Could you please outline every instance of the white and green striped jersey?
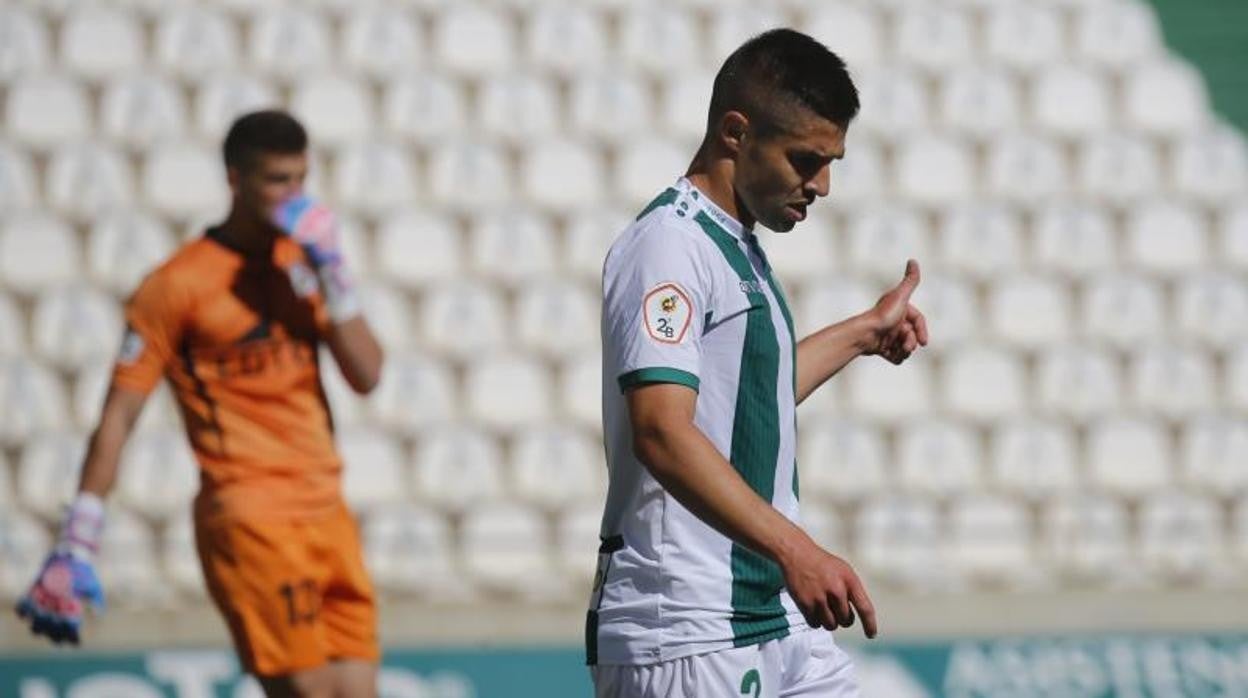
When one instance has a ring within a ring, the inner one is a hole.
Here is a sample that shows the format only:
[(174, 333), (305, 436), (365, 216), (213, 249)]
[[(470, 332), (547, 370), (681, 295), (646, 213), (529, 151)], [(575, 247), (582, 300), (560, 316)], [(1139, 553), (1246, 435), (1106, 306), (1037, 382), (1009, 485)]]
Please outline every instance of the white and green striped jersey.
[(658, 382), (683, 384), (698, 391), (695, 423), (755, 492), (792, 520), (798, 520), (795, 406), (795, 346), (790, 311), (753, 233), (713, 204), (685, 178), (656, 198), (613, 243), (604, 264), (602, 325), (604, 434), (610, 481), (601, 532), (603, 541), (587, 622), (587, 651), (589, 664), (648, 664), (786, 636), (792, 623), (805, 623), (784, 588), (780, 567), (712, 529), (667, 493), (635, 456), (624, 391), (631, 386)]

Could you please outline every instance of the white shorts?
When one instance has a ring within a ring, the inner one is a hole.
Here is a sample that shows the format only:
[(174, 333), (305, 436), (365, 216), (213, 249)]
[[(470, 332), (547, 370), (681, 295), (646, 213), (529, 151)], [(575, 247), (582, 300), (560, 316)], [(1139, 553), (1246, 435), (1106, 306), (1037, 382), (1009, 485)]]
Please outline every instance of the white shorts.
[(802, 628), (785, 637), (746, 647), (735, 648), (648, 665), (598, 665), (590, 667), (597, 698), (693, 698), (746, 696), (750, 698), (859, 698), (860, 694), (851, 659), (836, 645), (830, 632)]

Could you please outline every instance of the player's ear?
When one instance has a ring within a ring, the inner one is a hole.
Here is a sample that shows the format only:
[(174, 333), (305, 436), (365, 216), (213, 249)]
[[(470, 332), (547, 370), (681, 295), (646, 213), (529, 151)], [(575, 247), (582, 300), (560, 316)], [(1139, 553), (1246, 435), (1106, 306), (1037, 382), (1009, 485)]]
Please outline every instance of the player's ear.
[(721, 142), (728, 151), (734, 155), (740, 151), (749, 128), (749, 118), (739, 111), (729, 110), (721, 118), (719, 124), (719, 137)]
[(226, 170), (227, 178), (227, 182), (232, 194), (236, 196), (238, 195), (241, 181), (241, 170), (236, 166), (227, 166)]

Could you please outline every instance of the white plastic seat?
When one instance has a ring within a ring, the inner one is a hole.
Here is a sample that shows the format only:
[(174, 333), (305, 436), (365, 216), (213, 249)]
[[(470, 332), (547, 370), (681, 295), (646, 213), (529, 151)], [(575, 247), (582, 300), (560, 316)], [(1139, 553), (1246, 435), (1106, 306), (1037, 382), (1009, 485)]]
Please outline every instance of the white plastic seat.
[(1213, 348), (1230, 349), (1236, 346), (1243, 346), (1248, 337), (1248, 284), (1239, 276), (1220, 271), (1195, 272), (1181, 279), (1176, 290), (1175, 317), (1179, 336), (1194, 338)]
[(952, 70), (942, 82), (939, 98), (939, 109), (944, 126), (952, 131), (975, 137), (984, 137), (1005, 132), (1019, 124), (1022, 110), (1020, 94), (1013, 77), (1001, 69), (973, 64)]
[(1228, 358), (1226, 367), (1227, 385), (1223, 388), (1226, 400), (1230, 405), (1241, 410), (1248, 410), (1248, 350), (1242, 349)]
[(1021, 70), (1033, 70), (1055, 62), (1064, 54), (1063, 27), (1062, 19), (1057, 9), (1042, 4), (1020, 3), (997, 3), (989, 9), (984, 23), (985, 51), (988, 59), (993, 63)]
[(444, 139), (460, 135), (468, 121), (464, 96), (458, 84), (446, 76), (421, 73), (402, 77), (386, 84), (381, 112), (385, 127), (393, 134), (422, 143), (436, 143)]
[(503, 300), (497, 290), (489, 285), (463, 280), (434, 286), (423, 295), (420, 319), (421, 336), (431, 349), (458, 359), (466, 360), (505, 347), (507, 335), (506, 316)]
[(1131, 498), (1139, 498), (1166, 487), (1172, 481), (1171, 466), (1172, 459), (1169, 440), (1161, 424), (1154, 421), (1138, 418), (1118, 417), (1102, 421), (1091, 430), (1088, 437), (1087, 458), (1091, 482), (1109, 493)]
[(1172, 175), (1174, 188), (1184, 196), (1200, 203), (1212, 204), (1242, 200), (1243, 192), (1248, 186), (1248, 144), (1240, 133), (1231, 128), (1221, 127), (1179, 137), (1173, 156)]
[(921, 352), (899, 367), (878, 358), (862, 362), (856, 362), (846, 369), (844, 377), (848, 388), (851, 408), (863, 416), (874, 419), (905, 419), (929, 412), (933, 405), (933, 391), (930, 365)]
[(1119, 132), (1096, 136), (1078, 148), (1076, 179), (1079, 188), (1087, 194), (1104, 199), (1116, 205), (1123, 205), (1152, 196), (1160, 189), (1160, 175), (1163, 171), (1156, 148), (1152, 142)]
[(195, 102), (195, 121), (197, 130), (202, 137), (215, 141), (223, 139), (229, 127), (236, 118), (246, 113), (260, 109), (276, 107), (281, 102), (274, 87), (260, 78), (249, 74), (226, 74), (207, 78), (199, 85)]
[(108, 146), (94, 142), (61, 146), (54, 152), (48, 169), (46, 185), (48, 203), (58, 211), (79, 219), (89, 219), (113, 209), (129, 207), (134, 201), (134, 178), (128, 163), (120, 152)]
[(1052, 345), (1065, 341), (1070, 334), (1071, 318), (1071, 303), (1066, 285), (1052, 279), (1029, 275), (1005, 277), (997, 281), (988, 295), (988, 311), (989, 323), (995, 335), (1010, 345), (1026, 349)]
[(8, 510), (15, 508), (15, 496), (16, 490), (12, 480), (9, 464), (2, 454), (0, 454), (0, 511)]
[(410, 71), (413, 66), (420, 64), (423, 48), (421, 36), (409, 13), (402, 8), (365, 5), (348, 12), (342, 31), (340, 60), (351, 70), (374, 78), (385, 78), (403, 71)]
[(161, 69), (184, 78), (196, 78), (212, 72), (233, 69), (240, 54), (240, 41), (237, 31), (226, 16), (210, 8), (192, 5), (177, 5), (169, 10), (159, 21), (156, 28), (154, 52), (155, 64)]
[(410, 288), (458, 277), (463, 266), (461, 235), (451, 220), (445, 217), (413, 209), (401, 209), (383, 219), (379, 225), (376, 243), (376, 255), (379, 271), (387, 278), (402, 287)]
[(228, 203), (227, 183), (223, 165), (218, 154), (205, 147), (188, 144), (164, 145), (151, 151), (143, 169), (143, 192), (145, 200), (160, 213), (175, 217), (191, 217), (217, 215)]
[(926, 500), (892, 495), (865, 502), (857, 514), (854, 539), (857, 562), (876, 577), (893, 586), (914, 590), (931, 591), (937, 590), (948, 575), (948, 561), (943, 553), (944, 533), (938, 513), (932, 503)]
[[(974, 338), (981, 330), (981, 316), (973, 290), (966, 280), (958, 276), (931, 274), (925, 271), (923, 281), (910, 301), (924, 313), (930, 330), (935, 333), (925, 351), (941, 351), (953, 349)], [(870, 305), (860, 305), (858, 312)], [(869, 303), (874, 300), (868, 297), (863, 299)]]
[(457, 568), (453, 543), (447, 522), (434, 512), (406, 504), (375, 509), (364, 520), (362, 535), (368, 568), (379, 586), (384, 590), (403, 593), (414, 593), (433, 598), (460, 598), (471, 595), (471, 588)]
[(1136, 66), (1128, 73), (1124, 88), (1124, 119), (1128, 125), (1140, 131), (1161, 136), (1181, 135), (1195, 131), (1206, 123), (1211, 113), (1209, 99), (1200, 72), (1178, 59), (1169, 59), (1154, 63)]
[(889, 192), (888, 174), (881, 148), (874, 140), (855, 140), (852, 146), (848, 148), (844, 159), (833, 162), (830, 167), (832, 205), (839, 209), (852, 209), (879, 204)]
[(59, 41), (61, 63), (76, 74), (91, 79), (98, 79), (140, 67), (144, 59), (142, 28), (135, 17), (121, 9), (102, 6), (89, 6), (66, 15), (64, 23), (61, 27)]
[(896, 173), (899, 192), (919, 204), (926, 205), (941, 205), (966, 199), (972, 195), (976, 187), (974, 162), (966, 145), (955, 137), (928, 137), (914, 139), (900, 145), (896, 161)]
[(1224, 263), (1237, 270), (1243, 271), (1248, 270), (1248, 205), (1241, 205), (1237, 207), (1225, 209), (1220, 221), (1219, 230), (1219, 247), (1218, 256)]
[(1106, 586), (1116, 585), (1139, 575), (1130, 564), (1133, 557), (1128, 536), (1128, 517), (1122, 502), (1109, 497), (1076, 492), (1073, 496), (1058, 498), (1048, 505), (1043, 513), (1042, 549), (1049, 564), (1063, 581)]
[(150, 519), (165, 520), (187, 512), (191, 502), (199, 487), (199, 469), (186, 437), (178, 428), (138, 433), (128, 444), (124, 452), (118, 483), (118, 499), (127, 508)]
[(602, 390), (601, 355), (599, 351), (587, 351), (565, 362), (560, 371), (559, 382), (561, 413), (566, 416), (571, 423), (593, 432), (600, 432), (602, 428)]
[(468, 367), (464, 390), (468, 416), (489, 428), (503, 430), (530, 427), (548, 421), (553, 401), (551, 393), (553, 386), (545, 368), (533, 360), (519, 356), (503, 354), (481, 359)]
[(1182, 492), (1159, 492), (1143, 502), (1140, 513), (1140, 559), (1147, 571), (1164, 582), (1186, 584), (1208, 579), (1222, 567), (1226, 556), (1225, 539), (1221, 513), (1215, 502), (1204, 497)]
[(542, 70), (566, 77), (570, 77), (590, 71), (596, 71), (606, 66), (608, 39), (604, 16), (594, 8), (581, 5), (560, 5), (537, 3), (528, 14), (524, 44), (527, 62)]
[(436, 147), (431, 154), (428, 169), (430, 195), (444, 206), (463, 213), (476, 213), (498, 207), (511, 200), (513, 187), (510, 166), (501, 148), (479, 140), (453, 140)]
[(579, 430), (561, 426), (553, 426), (521, 432), (513, 445), (510, 462), (514, 496), (542, 510), (562, 510), (580, 502), (599, 500), (605, 492), (603, 484), (605, 469), (602, 448)]
[(10, 84), (7, 92), (5, 124), (8, 135), (16, 141), (39, 148), (44, 148), (84, 138), (91, 130), (91, 119), (88, 98), (80, 84), (66, 77), (57, 75), (23, 76)]
[(463, 522), (461, 543), (465, 566), (469, 575), (484, 587), (494, 591), (526, 598), (555, 598), (561, 590), (562, 580), (549, 573), (553, 560), (548, 546), (546, 524), (534, 511), (515, 505), (501, 505), (469, 513)]
[(336, 365), (329, 348), (322, 348), (319, 353), (321, 387), (325, 394), (335, 428), (347, 426), (356, 426), (366, 423), (366, 407), (364, 398), (355, 392), (346, 381), (340, 370)]
[(599, 323), (600, 301), (583, 287), (573, 282), (556, 280), (527, 285), (522, 289), (515, 311), (515, 334), (521, 346), (536, 353), (558, 359), (593, 350), (599, 343)]
[(389, 351), (405, 351), (413, 345), (413, 332), (411, 328), (411, 312), (404, 294), (389, 286), (375, 283), (360, 286), (359, 292), (364, 315), (383, 347)]
[(75, 285), (62, 287), (45, 292), (39, 296), (32, 318), (32, 345), (41, 358), (61, 368), (74, 369), (96, 359), (113, 357), (121, 339), (122, 321), (118, 307), (113, 299), (102, 292), (89, 286)]
[[(576, 133), (600, 141), (625, 143), (649, 134), (651, 130), (650, 114), (654, 110), (652, 97), (642, 79), (634, 73), (612, 72), (582, 74), (572, 82), (569, 100), (569, 115), (571, 128)], [(682, 135), (689, 135), (688, 130), (700, 136), (705, 129), (706, 98), (710, 95), (710, 83), (705, 83), (701, 71), (685, 76), (675, 76), (665, 84), (665, 124)], [(702, 105), (691, 114), (690, 101), (697, 98)], [(692, 92), (686, 100), (685, 93), (686, 88)]]
[(595, 575), (596, 552), (600, 545), (600, 533), (602, 514), (602, 507), (596, 504), (581, 505), (566, 511), (560, 516), (556, 526), (556, 540), (555, 551), (556, 563), (565, 576), (577, 587), (588, 589)]
[(1110, 126), (1113, 113), (1111, 94), (1105, 78), (1101, 73), (1091, 68), (1060, 64), (1046, 69), (1039, 77), (1032, 94), (1033, 112), (1037, 125), (1060, 137), (1071, 137), (1088, 135), (1104, 131)]
[(1241, 571), (1248, 569), (1248, 497), (1241, 497), (1235, 503), (1232, 514), (1231, 539), (1230, 543), (1234, 558)]
[(70, 283), (78, 277), (81, 266), (80, 253), (74, 234), (64, 222), (40, 212), (11, 216), (0, 230), (0, 279), (8, 288), (21, 293), (34, 293)]
[[(895, 282), (900, 279), (907, 259), (927, 259), (930, 235), (926, 222), (918, 211), (904, 206), (891, 206), (872, 209), (852, 218), (848, 227), (847, 267), (861, 273), (867, 273), (878, 279)], [(806, 234), (804, 230), (796, 234)]]
[(833, 276), (830, 280), (813, 281), (805, 287), (799, 302), (793, 309), (795, 326), (804, 328), (808, 332), (838, 322), (871, 306), (874, 302), (871, 289), (864, 283), (847, 277)]
[(192, 521), (192, 516), (188, 510), (171, 519), (165, 529), (160, 546), (160, 561), (163, 573), (173, 583), (177, 590), (197, 601), (206, 600), (207, 592), (201, 565), (196, 551), (197, 547)]
[(921, 4), (910, 5), (905, 12), (898, 12), (895, 39), (895, 50), (898, 58), (922, 69), (936, 71), (964, 64), (971, 55), (973, 30), (968, 13), (952, 5)]
[(172, 234), (161, 220), (143, 211), (131, 210), (110, 213), (96, 220), (87, 238), (86, 265), (92, 279), (114, 293), (128, 293), (134, 289), (142, 278), (170, 254), (173, 248)]
[(634, 5), (626, 6), (620, 18), (619, 37), (619, 55), (625, 66), (633, 67), (654, 75), (666, 74), (675, 66), (700, 65), (698, 30), (691, 13), (685, 9), (677, 6), (648, 3)]
[(1021, 419), (1002, 424), (992, 432), (989, 460), (990, 479), (997, 486), (1012, 496), (1034, 501), (1060, 497), (1075, 491), (1079, 483), (1075, 440), (1070, 428), (1064, 422)]
[(41, 569), (53, 541), (48, 531), (40, 522), (16, 509), (6, 507), (0, 510), (0, 600), (13, 601), (25, 594)]
[(761, 236), (760, 240), (765, 248), (767, 260), (778, 278), (783, 280), (787, 285), (797, 282), (813, 281), (823, 277), (836, 268), (837, 255), (834, 248), (834, 241), (827, 228), (819, 224), (818, 220), (812, 220), (793, 234)]
[(1018, 357), (1004, 350), (988, 347), (970, 347), (955, 355), (948, 356), (945, 364), (943, 380), (945, 406), (955, 414), (973, 419), (986, 420), (999, 419), (1020, 412), (1026, 402), (1023, 367)]
[(658, 138), (645, 140), (620, 150), (615, 161), (613, 177), (613, 198), (627, 203), (631, 206), (640, 207), (653, 198), (655, 192), (671, 182), (673, 173), (680, 172), (687, 167), (690, 156), (688, 150), (675, 142)]
[(181, 93), (171, 82), (155, 76), (137, 75), (111, 81), (105, 89), (100, 110), (100, 131), (108, 139), (134, 147), (146, 147), (158, 142), (181, 138), (186, 130), (187, 107)]
[(874, 12), (871, 5), (857, 5), (842, 3), (813, 3), (806, 14), (802, 30), (825, 45), (834, 47), (837, 54), (851, 66), (868, 66), (877, 64), (885, 53), (882, 20), (878, 13)]
[(402, 452), (396, 440), (381, 430), (364, 427), (356, 427), (337, 431), (335, 437), (337, 447), (343, 461), (342, 480), (343, 494), (348, 504), (356, 511), (368, 511), (376, 507), (400, 503), (406, 500), (408, 490), (404, 475)]
[(586, 281), (600, 283), (606, 254), (615, 238), (634, 218), (636, 213), (624, 209), (610, 208), (595, 208), (572, 212), (567, 223), (564, 245), (565, 255), (562, 266)]
[(991, 494), (970, 494), (951, 503), (949, 527), (951, 561), (958, 575), (968, 581), (988, 586), (1014, 588), (1028, 584), (1037, 577), (1032, 561), (1030, 524), (1026, 510), (1015, 500)]
[[(704, 137), (707, 127), (709, 105), (715, 75), (707, 70), (693, 69), (663, 76), (659, 125), (669, 135), (682, 141), (699, 142)], [(625, 78), (614, 86), (611, 77), (603, 76), (596, 87), (623, 104), (619, 105), (605, 104), (582, 106), (582, 113), (589, 115), (601, 113), (605, 123), (586, 124), (585, 128), (596, 136), (627, 146), (619, 132), (612, 132), (611, 125), (618, 124), (630, 128), (646, 125), (647, 112), (620, 114), (614, 112), (620, 106), (631, 103), (643, 110), (649, 108), (649, 99), (642, 85), (634, 78)], [(583, 99), (592, 99), (592, 95), (584, 95)], [(649, 134), (643, 129), (641, 137)]]
[(708, 58), (710, 63), (720, 63), (746, 41), (767, 30), (788, 25), (789, 21), (781, 6), (758, 3), (742, 3), (733, 8), (721, 3), (711, 5), (719, 10), (711, 13), (711, 18), (707, 40)]
[(1037, 210), (1037, 216), (1033, 223), (1034, 237), (1034, 257), (1038, 265), (1045, 269), (1071, 276), (1091, 275), (1112, 268), (1116, 260), (1114, 228), (1107, 211), (1102, 207), (1072, 202), (1054, 204)]
[(972, 278), (987, 279), (1009, 272), (1021, 266), (1023, 253), (1021, 222), (1017, 211), (988, 203), (950, 208), (941, 216), (938, 231), (939, 248), (945, 267)]
[(1050, 350), (1039, 357), (1037, 369), (1037, 393), (1035, 403), (1044, 412), (1079, 420), (1108, 415), (1118, 410), (1122, 402), (1122, 384), (1114, 360), (1107, 352), (1091, 347), (1064, 345)]
[(16, 489), (24, 508), (49, 522), (59, 521), (63, 513), (63, 507), (69, 503), (77, 491), (79, 476), (86, 445), (85, 435), (69, 431), (52, 431), (60, 425), (47, 424), (40, 434), (26, 443), (18, 462)]
[(334, 190), (339, 204), (366, 214), (378, 214), (410, 204), (416, 194), (416, 181), (413, 166), (405, 150), (391, 143), (372, 141), (347, 145), (340, 150), (335, 160), (334, 177)]
[(512, 67), (516, 60), (516, 36), (511, 22), (498, 8), (486, 5), (453, 4), (441, 11), (434, 28), (432, 48), (434, 57), (444, 69), (457, 76), (478, 78), (487, 75), (500, 73)]
[(397, 433), (409, 433), (452, 421), (456, 412), (456, 397), (454, 385), (449, 370), (439, 362), (421, 354), (408, 353), (389, 357), (382, 370), (382, 378), (370, 399), (371, 412), (383, 426)]
[(173, 590), (161, 575), (153, 532), (139, 517), (123, 509), (110, 509), (100, 544), (100, 552), (95, 561), (101, 584), (108, 594), (107, 603), (136, 609), (171, 606), (177, 599)]
[(482, 276), (513, 286), (549, 277), (556, 265), (556, 240), (552, 222), (544, 216), (528, 210), (521, 209), (484, 216), (475, 221), (471, 231), (469, 255), (473, 269)]
[(30, 159), (25, 151), (6, 144), (0, 144), (0, 209), (8, 211), (20, 210), (33, 207), (37, 198), (38, 189), (33, 167)]
[(1214, 368), (1209, 357), (1195, 350), (1163, 345), (1154, 345), (1139, 349), (1130, 365), (1130, 382), (1133, 401), (1140, 408), (1167, 417), (1181, 417), (1216, 408)]
[[(100, 414), (115, 367), (115, 357), (110, 353), (77, 369), (71, 395), (72, 425), (88, 431), (97, 427)], [(162, 381), (149, 395), (135, 428), (136, 433), (154, 431), (181, 431), (183, 426), (180, 415), (167, 383)]]
[(1186, 483), (1205, 490), (1210, 494), (1223, 496), (1245, 492), (1248, 488), (1248, 469), (1242, 466), (1248, 462), (1248, 421), (1231, 416), (1215, 414), (1191, 419), (1184, 423), (1181, 438), (1181, 451), (1180, 466), (1182, 478)]
[(978, 440), (972, 430), (966, 425), (950, 421), (933, 420), (909, 423), (898, 435), (897, 456), (898, 465), (897, 484), (915, 494), (946, 498), (961, 492), (982, 489), (981, 456)]
[(1203, 268), (1208, 262), (1208, 235), (1200, 215), (1191, 207), (1171, 201), (1152, 201), (1130, 211), (1127, 224), (1126, 257), (1133, 266), (1158, 275), (1171, 275)]
[(261, 7), (252, 22), (249, 37), (249, 65), (263, 73), (288, 78), (329, 67), (333, 56), (329, 28), (323, 15), (310, 8), (302, 8), (295, 5), (270, 5)]
[[(1055, 142), (1038, 134), (1025, 132), (1007, 134), (992, 140), (988, 148), (985, 171), (985, 188), (987, 193), (1018, 205), (1034, 205), (1066, 192), (1069, 187), (1070, 174), (1063, 154)], [(1048, 207), (1041, 207), (1041, 215)]]
[(835, 507), (824, 506), (823, 503), (807, 501), (801, 503), (799, 526), (824, 550), (838, 554), (845, 554), (848, 544), (846, 537), (846, 529)]
[(921, 134), (928, 128), (928, 115), (930, 110), (923, 82), (913, 70), (893, 65), (879, 68), (868, 67), (855, 72), (855, 83), (859, 89), (861, 105), (860, 116), (854, 123), (867, 135), (889, 140)]
[(418, 444), (413, 456), (412, 479), (419, 498), (441, 509), (457, 513), (492, 505), (502, 499), (507, 491), (503, 476), (503, 457), (497, 441), (474, 427), (456, 427), (432, 432)]
[(7, 294), (0, 294), (0, 358), (5, 359), (19, 357), (27, 351), (27, 334), (24, 320), (13, 300)]
[(547, 138), (555, 135), (559, 124), (559, 112), (558, 97), (553, 82), (531, 73), (497, 75), (485, 80), (479, 89), (477, 101), (478, 131), (488, 138), (514, 144), (522, 144), (530, 140)]
[(1146, 3), (1116, 0), (1109, 2), (1085, 2), (1076, 15), (1074, 25), (1075, 50), (1086, 60), (1110, 67), (1121, 68), (1140, 63), (1165, 51), (1158, 22), (1153, 9)]
[(9, 5), (0, 10), (0, 44), (6, 48), (0, 55), (0, 81), (9, 82), (19, 75), (35, 73), (47, 67), (50, 61), (49, 39), (46, 27), (37, 14), (25, 8)]
[(366, 138), (372, 131), (375, 120), (373, 106), (366, 85), (348, 76), (336, 74), (323, 74), (319, 73), (302, 78), (295, 86), (291, 98), (291, 110), (307, 129), (312, 142), (324, 146), (339, 146)]
[(560, 211), (594, 205), (604, 198), (607, 190), (605, 168), (600, 154), (595, 148), (575, 141), (556, 140), (534, 142), (527, 149), (520, 166), (520, 177), (523, 192), (532, 203), (544, 209)]
[(1161, 290), (1156, 284), (1140, 276), (1127, 273), (1122, 273), (1092, 280), (1083, 293), (1082, 308), (1083, 334), (1118, 348), (1130, 349), (1142, 342), (1163, 334), (1163, 316)]
[(865, 423), (848, 420), (821, 420), (802, 432), (798, 459), (803, 507), (810, 496), (822, 497), (838, 502), (851, 502), (883, 492), (893, 482), (887, 467), (885, 443), (879, 430)]

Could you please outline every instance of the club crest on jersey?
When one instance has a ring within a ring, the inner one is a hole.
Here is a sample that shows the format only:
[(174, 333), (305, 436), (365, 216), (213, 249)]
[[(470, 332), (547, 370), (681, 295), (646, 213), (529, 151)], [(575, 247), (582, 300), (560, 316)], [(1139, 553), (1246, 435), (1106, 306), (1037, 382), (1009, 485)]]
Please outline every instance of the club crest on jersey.
[(666, 282), (654, 287), (645, 294), (643, 301), (643, 323), (650, 338), (656, 341), (669, 344), (679, 344), (683, 341), (693, 316), (693, 307), (688, 294), (678, 285), (672, 282)]
[(318, 281), (316, 275), (307, 265), (300, 263), (294, 263), (288, 268), (287, 272), (293, 289), (299, 298), (306, 298), (310, 296), (318, 290)]
[(129, 365), (135, 363), (141, 356), (145, 347), (145, 342), (142, 336), (132, 329), (128, 327), (122, 339), (122, 341), (118, 356), (118, 362), (122, 364)]

